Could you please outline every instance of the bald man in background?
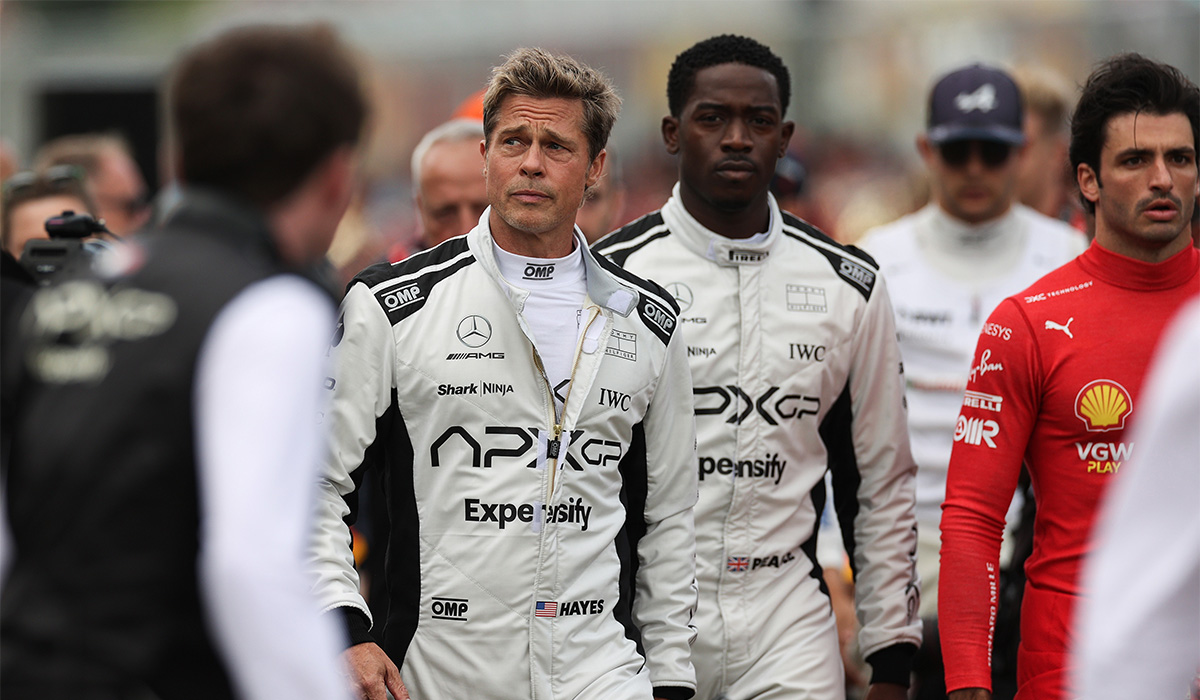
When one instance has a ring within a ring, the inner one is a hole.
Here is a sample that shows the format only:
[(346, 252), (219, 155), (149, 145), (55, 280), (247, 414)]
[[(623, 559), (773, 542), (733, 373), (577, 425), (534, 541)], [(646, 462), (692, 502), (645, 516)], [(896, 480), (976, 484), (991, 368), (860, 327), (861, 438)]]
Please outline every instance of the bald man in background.
[(425, 135), (414, 149), (412, 160), (412, 179), (415, 190), (415, 202), (421, 223), (420, 242), (423, 247), (432, 247), (449, 238), (466, 233), (477, 225), (480, 217), (488, 205), (480, 145), (484, 137), (483, 122), (470, 119), (458, 118), (439, 125)]

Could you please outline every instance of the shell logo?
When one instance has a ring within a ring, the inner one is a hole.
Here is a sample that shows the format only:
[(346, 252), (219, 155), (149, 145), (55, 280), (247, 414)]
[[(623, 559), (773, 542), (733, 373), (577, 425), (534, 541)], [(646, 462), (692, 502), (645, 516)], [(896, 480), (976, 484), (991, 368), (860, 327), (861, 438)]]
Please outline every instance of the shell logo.
[(1084, 422), (1088, 432), (1099, 432), (1123, 429), (1127, 418), (1132, 412), (1132, 400), (1126, 389), (1117, 382), (1105, 379), (1101, 379), (1089, 383), (1080, 390), (1075, 401), (1075, 414)]

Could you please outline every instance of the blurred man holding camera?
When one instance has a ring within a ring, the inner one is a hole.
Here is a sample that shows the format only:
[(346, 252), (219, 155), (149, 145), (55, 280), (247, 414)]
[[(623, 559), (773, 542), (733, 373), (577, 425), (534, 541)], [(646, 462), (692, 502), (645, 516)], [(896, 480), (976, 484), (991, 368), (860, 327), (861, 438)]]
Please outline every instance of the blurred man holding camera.
[(310, 422), (320, 408), (320, 378), (333, 312), (330, 298), (304, 274), (323, 255), (351, 196), (356, 147), (367, 110), (355, 65), (328, 29), (258, 27), (232, 31), (188, 51), (171, 77), (169, 110), (184, 198), (162, 230), (97, 259), (95, 274), (62, 280), (34, 295), (23, 320), (27, 385), (20, 398), (7, 492), (15, 555), (0, 603), (0, 689), (5, 697), (124, 698), (151, 692), (160, 698), (339, 698), (348, 692), (337, 671), (337, 628), (318, 614), (302, 564), (321, 438)]

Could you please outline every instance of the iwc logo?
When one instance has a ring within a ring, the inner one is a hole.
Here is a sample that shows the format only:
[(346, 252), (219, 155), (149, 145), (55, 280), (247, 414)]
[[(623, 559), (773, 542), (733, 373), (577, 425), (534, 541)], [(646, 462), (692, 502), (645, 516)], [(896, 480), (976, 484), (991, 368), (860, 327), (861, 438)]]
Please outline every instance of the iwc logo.
[(688, 311), (694, 300), (693, 292), (686, 284), (679, 282), (675, 282), (666, 285), (666, 289), (671, 295), (680, 308), (681, 313)]
[(487, 343), (490, 339), (492, 331), (490, 323), (486, 318), (478, 315), (469, 315), (461, 320), (456, 331), (458, 339), (468, 347), (477, 348)]

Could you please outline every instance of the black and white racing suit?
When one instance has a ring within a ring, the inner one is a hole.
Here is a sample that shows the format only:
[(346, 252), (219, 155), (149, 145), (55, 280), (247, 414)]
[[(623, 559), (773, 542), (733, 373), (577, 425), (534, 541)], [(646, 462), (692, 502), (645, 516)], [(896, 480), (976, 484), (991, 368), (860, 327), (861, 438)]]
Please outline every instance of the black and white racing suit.
[[(321, 603), (346, 613), (353, 643), (367, 641), (368, 609), (359, 594), (345, 519), (352, 518), (356, 490), (369, 466), (381, 477), (391, 525), (386, 564), (389, 605), (383, 644), (414, 698), (636, 698), (692, 696), (696, 682), (689, 656), (695, 600), (693, 507), (697, 499), (691, 385), (674, 304), (662, 289), (584, 251), (587, 296), (580, 314), (563, 325), (576, 347), (571, 383), (552, 388), (543, 373), (522, 308), (529, 293), (508, 283), (498, 270), (486, 211), (475, 230), (399, 263), (372, 266), (350, 283), (333, 343), (337, 372), (330, 378), (332, 450), (325, 476), (314, 557)], [(556, 415), (554, 394), (563, 399), (563, 412)]]
[(699, 603), (693, 659), (698, 672), (699, 696), (842, 698), (843, 680), (835, 624), (815, 554), (819, 518), (826, 496), (823, 475), (832, 469), (835, 502), (856, 581), (861, 650), (874, 667), (873, 680), (907, 684), (911, 658), (921, 640), (915, 565), (914, 464), (908, 447), (902, 369), (888, 294), (872, 260), (857, 250), (841, 246), (770, 201), (771, 224), (766, 239), (756, 244), (725, 238), (702, 227), (679, 202), (678, 186), (664, 207), (603, 238), (593, 249), (637, 274), (652, 277), (667, 288), (679, 305), (694, 385), (701, 497), (696, 508)]

